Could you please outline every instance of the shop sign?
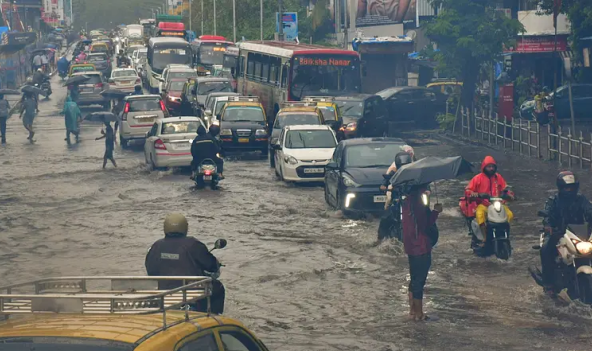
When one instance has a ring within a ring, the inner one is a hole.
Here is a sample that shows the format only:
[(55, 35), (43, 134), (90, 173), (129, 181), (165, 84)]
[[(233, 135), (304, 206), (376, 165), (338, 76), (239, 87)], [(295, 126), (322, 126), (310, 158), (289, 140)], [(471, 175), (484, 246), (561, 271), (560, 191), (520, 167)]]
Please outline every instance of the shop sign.
[[(509, 50), (505, 50), (506, 52), (529, 53), (540, 53), (553, 52), (555, 49), (555, 41), (554, 36), (528, 36), (526, 37), (519, 37), (515, 48), (510, 48)], [(567, 51), (567, 36), (557, 36), (557, 51)]]
[(6, 32), (2, 34), (2, 45), (27, 45), (35, 42), (37, 38), (35, 32), (14, 32), (10, 33)]
[(510, 121), (512, 119), (514, 108), (514, 87), (513, 83), (509, 83), (511, 84), (504, 85), (500, 87), (499, 95), (498, 114), (500, 118), (503, 117), (506, 121)]

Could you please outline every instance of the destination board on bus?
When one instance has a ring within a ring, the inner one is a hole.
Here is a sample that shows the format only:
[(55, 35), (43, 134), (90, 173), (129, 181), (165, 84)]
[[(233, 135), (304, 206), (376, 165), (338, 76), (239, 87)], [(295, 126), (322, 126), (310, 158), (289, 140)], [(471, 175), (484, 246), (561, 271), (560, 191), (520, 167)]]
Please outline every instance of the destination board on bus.
[(164, 36), (179, 36), (181, 37), (185, 35), (185, 33), (183, 32), (165, 31), (163, 31), (159, 33), (161, 34), (159, 35)]
[(300, 57), (295, 59), (296, 63), (300, 65), (307, 66), (335, 66), (344, 67), (352, 65), (352, 60), (348, 58), (340, 57)]

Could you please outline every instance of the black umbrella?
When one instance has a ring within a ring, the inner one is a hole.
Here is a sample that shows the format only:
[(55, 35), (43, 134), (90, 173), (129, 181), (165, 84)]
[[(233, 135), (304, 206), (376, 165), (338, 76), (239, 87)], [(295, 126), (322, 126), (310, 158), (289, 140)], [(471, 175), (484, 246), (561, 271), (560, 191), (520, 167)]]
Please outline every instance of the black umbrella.
[(19, 95), (22, 93), (17, 90), (9, 89), (0, 89), (0, 95)]
[(25, 85), (21, 90), (22, 92), (26, 93), (46, 95), (46, 91), (34, 86), (29, 85)]
[(455, 157), (448, 157), (444, 158), (436, 157), (427, 157), (402, 167), (395, 174), (390, 181), (393, 186), (405, 184), (413, 185), (426, 184), (440, 180), (453, 179), (465, 173), (473, 173), (473, 165), (460, 156)]
[(103, 112), (95, 112), (88, 114), (85, 118), (86, 120), (97, 121), (109, 122), (113, 122), (117, 121), (117, 116), (110, 112), (101, 111)]
[(63, 86), (65, 86), (81, 84), (91, 79), (91, 77), (84, 75), (78, 75), (80, 76), (75, 76), (70, 78), (63, 83)]
[(110, 99), (119, 99), (124, 98), (124, 97), (129, 95), (131, 93), (126, 92), (116, 89), (107, 89), (99, 93), (104, 97)]

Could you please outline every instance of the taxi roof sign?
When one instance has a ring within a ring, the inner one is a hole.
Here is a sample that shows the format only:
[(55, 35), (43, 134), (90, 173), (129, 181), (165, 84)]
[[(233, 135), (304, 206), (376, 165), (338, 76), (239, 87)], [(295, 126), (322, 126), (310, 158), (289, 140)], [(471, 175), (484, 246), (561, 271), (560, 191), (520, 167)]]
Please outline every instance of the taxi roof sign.
[(260, 102), (259, 97), (257, 96), (229, 96), (228, 99), (229, 102)]
[(317, 107), (317, 102), (315, 101), (295, 102), (287, 101), (288, 102), (283, 102), (281, 106), (282, 108), (289, 107)]
[(303, 98), (303, 101), (314, 102), (332, 102), (334, 101), (334, 97), (330, 96), (307, 96)]

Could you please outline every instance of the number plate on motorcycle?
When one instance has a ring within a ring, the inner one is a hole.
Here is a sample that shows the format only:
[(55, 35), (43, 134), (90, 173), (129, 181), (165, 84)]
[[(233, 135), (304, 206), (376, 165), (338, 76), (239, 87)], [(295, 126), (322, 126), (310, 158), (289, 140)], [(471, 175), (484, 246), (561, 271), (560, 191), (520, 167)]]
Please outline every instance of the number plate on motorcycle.
[(249, 138), (240, 138), (238, 139), (239, 143), (247, 143), (249, 142)]
[(207, 181), (208, 181), (212, 180), (212, 176), (204, 176), (204, 180)]
[(324, 168), (306, 168), (305, 170), (304, 168), (304, 173), (322, 173), (324, 172)]
[(374, 202), (377, 203), (382, 203), (386, 202), (386, 198), (388, 197), (384, 196), (374, 196)]

